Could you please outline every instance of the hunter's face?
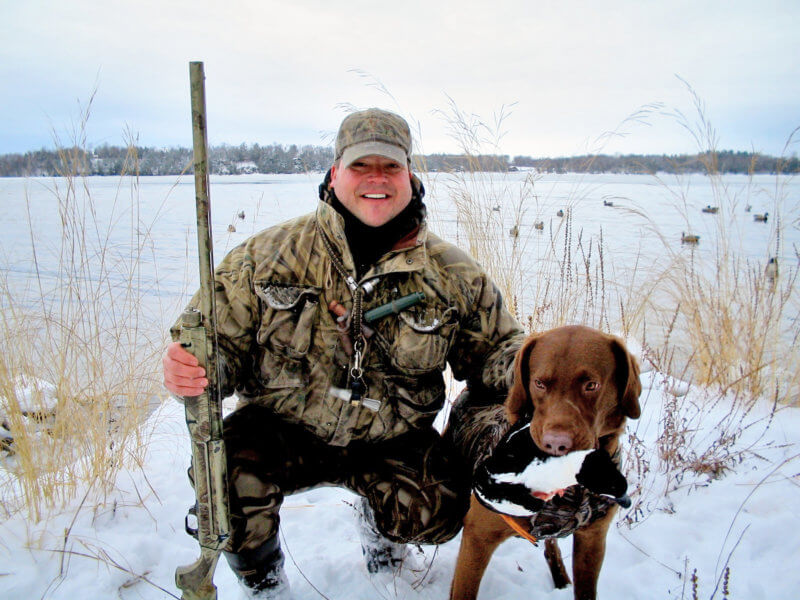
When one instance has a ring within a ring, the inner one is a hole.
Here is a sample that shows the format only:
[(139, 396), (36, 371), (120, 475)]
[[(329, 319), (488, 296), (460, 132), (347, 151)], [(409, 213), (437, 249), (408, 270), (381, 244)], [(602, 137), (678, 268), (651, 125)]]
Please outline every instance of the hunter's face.
[(340, 202), (357, 218), (368, 226), (377, 227), (387, 223), (407, 207), (412, 197), (411, 174), (406, 164), (401, 164), (391, 159), (377, 155), (370, 155), (356, 160), (346, 167), (342, 166), (341, 162), (333, 165), (331, 175), (331, 184)]

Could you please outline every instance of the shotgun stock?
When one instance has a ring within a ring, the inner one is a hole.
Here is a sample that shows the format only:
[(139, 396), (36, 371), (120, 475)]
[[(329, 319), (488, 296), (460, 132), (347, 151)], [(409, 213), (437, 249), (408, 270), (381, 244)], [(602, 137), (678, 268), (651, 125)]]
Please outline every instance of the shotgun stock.
[(190, 69), (194, 162), (200, 280), (200, 310), (190, 307), (183, 312), (180, 342), (205, 367), (208, 386), (202, 395), (184, 399), (186, 423), (190, 433), (196, 504), (188, 513), (196, 517), (196, 527), (192, 527), (186, 517), (186, 531), (198, 539), (201, 555), (193, 564), (176, 568), (176, 585), (182, 592), (182, 600), (216, 600), (217, 596), (213, 576), (219, 556), (229, 536), (229, 516), (226, 457), (222, 431), (222, 402), (217, 355), (213, 249), (210, 219), (204, 75), (202, 62), (190, 62)]

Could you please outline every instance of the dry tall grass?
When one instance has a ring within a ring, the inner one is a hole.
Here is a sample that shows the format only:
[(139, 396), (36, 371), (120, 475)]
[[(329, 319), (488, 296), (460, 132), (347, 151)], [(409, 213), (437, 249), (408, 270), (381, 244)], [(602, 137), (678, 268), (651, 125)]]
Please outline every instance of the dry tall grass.
[[(34, 521), (45, 517), (48, 510), (67, 503), (79, 489), (93, 489), (99, 501), (112, 490), (119, 469), (141, 464), (146, 446), (140, 423), (162, 392), (157, 360), (163, 346), (163, 328), (154, 328), (142, 302), (144, 295), (154, 292), (155, 282), (144, 280), (139, 267), (148, 250), (148, 227), (139, 216), (137, 164), (133, 143), (126, 161), (131, 189), (127, 190), (122, 177), (112, 207), (97, 207), (85, 179), (86, 167), (77, 148), (84, 138), (88, 108), (71, 147), (60, 146), (61, 178), (52, 180), (51, 192), (57, 202), (61, 232), (38, 232), (28, 204), (30, 240), (33, 259), (27, 285), (5, 278), (0, 281), (0, 365), (0, 412), (11, 435), (10, 453), (0, 451), (0, 460), (4, 461), (3, 482), (0, 486), (0, 506), (6, 517), (24, 508)], [(111, 241), (113, 231), (126, 226), (130, 228), (129, 243), (116, 247)]]
[[(693, 121), (678, 112), (668, 115), (689, 132), (707, 158), (705, 179), (710, 183), (714, 205), (719, 206), (712, 237), (701, 240), (701, 249), (681, 245), (632, 201), (627, 209), (663, 247), (663, 257), (649, 264), (642, 255), (633, 259), (633, 267), (618, 269), (601, 233), (588, 237), (576, 224), (584, 191), (578, 183), (569, 199), (560, 201), (565, 217), (551, 218), (556, 204), (539, 192), (539, 177), (532, 175), (512, 194), (501, 192), (506, 174), (455, 173), (448, 178), (447, 192), (457, 207), (459, 239), (487, 269), (508, 298), (514, 299), (517, 317), (533, 332), (571, 323), (581, 323), (624, 336), (635, 347), (642, 345), (643, 369), (655, 373), (654, 388), (646, 399), (642, 420), (630, 422), (625, 461), (634, 505), (622, 514), (621, 525), (635, 527), (656, 511), (674, 511), (669, 494), (686, 486), (703, 485), (736, 468), (746, 456), (757, 456), (776, 409), (800, 401), (800, 288), (798, 284), (799, 248), (784, 248), (787, 228), (800, 224), (800, 203), (787, 196), (788, 177), (778, 173), (770, 193), (770, 232), (760, 260), (746, 259), (736, 218), (755, 195), (766, 193), (751, 181), (743, 192), (730, 190), (716, 163), (716, 136), (697, 95), (690, 89), (697, 114)], [(663, 175), (653, 174), (658, 189), (672, 195), (687, 224), (700, 217), (689, 186), (666, 181)], [(520, 237), (509, 242), (506, 227), (521, 225), (523, 214), (545, 222), (542, 230), (520, 227)], [(726, 598), (730, 571), (727, 561), (714, 577)], [(646, 421), (656, 424), (656, 443), (639, 438), (639, 428)], [(463, 129), (476, 130), (475, 122), (453, 109), (449, 118)], [(521, 250), (527, 248), (537, 256), (535, 265), (521, 262)], [(691, 384), (700, 384), (701, 394), (687, 395)], [(507, 213), (504, 227), (493, 206)], [(770, 266), (770, 257), (777, 257), (777, 271)], [(697, 599), (696, 570), (692, 597)]]
[[(697, 95), (689, 88), (697, 115), (692, 120), (676, 110), (666, 114), (690, 134), (705, 158), (706, 176), (717, 208), (713, 239), (703, 239), (702, 244), (716, 249), (712, 254), (676, 244), (643, 209), (636, 209), (633, 200), (625, 210), (637, 216), (643, 228), (663, 245), (663, 256), (653, 265), (638, 259), (625, 272), (619, 271), (604, 241), (604, 232), (591, 237), (577, 226), (574, 211), (588, 192), (578, 180), (569, 197), (552, 203), (540, 189), (540, 177), (532, 173), (511, 185), (507, 173), (481, 173), (477, 157), (465, 171), (437, 176), (436, 185), (444, 189), (457, 210), (455, 238), (485, 266), (523, 323), (533, 332), (569, 323), (582, 323), (642, 341), (652, 366), (724, 392), (732, 391), (752, 399), (778, 396), (783, 402), (794, 403), (800, 399), (800, 348), (794, 343), (800, 336), (800, 299), (796, 247), (790, 255), (783, 246), (786, 228), (795, 226), (800, 218), (800, 203), (787, 197), (786, 176), (778, 173), (771, 191), (770, 234), (761, 260), (745, 259), (742, 246), (743, 232), (735, 219), (753, 195), (766, 193), (751, 182), (745, 191), (731, 191), (716, 164), (716, 134)], [(444, 117), (463, 154), (472, 157), (498, 152), (504, 115), (490, 126), (452, 104)], [(653, 181), (671, 196), (688, 224), (694, 219), (689, 186), (654, 173)], [(661, 109), (654, 106), (638, 110), (614, 132), (598, 137), (598, 145), (619, 134), (625, 123), (639, 122)], [(769, 258), (778, 257), (778, 272), (769, 269)], [(563, 217), (554, 218), (555, 207), (563, 209)], [(525, 264), (532, 252), (536, 264)], [(540, 230), (530, 228), (531, 222), (539, 223)], [(792, 146), (794, 133), (785, 148)]]
[[(507, 114), (505, 109), (501, 110), (492, 126), (487, 126), (474, 116), (460, 111), (451, 99), (451, 111), (441, 113), (447, 121), (451, 136), (456, 140), (463, 155), (468, 158), (468, 167), (451, 173), (443, 183), (456, 209), (456, 242), (484, 264), (505, 297), (510, 300), (509, 305), (516, 313), (520, 308), (512, 299), (521, 297), (517, 294), (522, 280), (522, 261), (526, 239), (519, 234), (523, 217), (535, 193), (532, 182), (519, 188), (508, 185), (501, 173), (492, 172), (486, 177), (485, 166), (479, 157), (483, 154), (496, 154), (502, 136), (500, 132)], [(431, 220), (436, 221), (437, 215), (434, 209)], [(481, 152), (487, 146), (494, 151)]]
[[(664, 400), (647, 408), (660, 425), (656, 447), (648, 447), (638, 438), (634, 422), (628, 446), (628, 461), (638, 501), (625, 518), (630, 524), (645, 518), (643, 506), (658, 507), (672, 488), (680, 486), (687, 476), (718, 477), (738, 463), (770, 425), (770, 416), (753, 410), (760, 398), (775, 406), (797, 403), (800, 393), (800, 314), (797, 256), (787, 256), (782, 246), (787, 224), (795, 223), (800, 213), (786, 196), (785, 177), (778, 173), (772, 194), (771, 233), (761, 261), (745, 260), (735, 214), (743, 212), (745, 203), (759, 191), (750, 187), (734, 194), (716, 167), (713, 129), (704, 116), (701, 102), (693, 95), (698, 113), (696, 140), (710, 146), (698, 150), (707, 153), (706, 174), (718, 212), (712, 239), (703, 239), (703, 247), (715, 247), (715, 252), (701, 252), (671, 239), (643, 209), (627, 208), (663, 247), (663, 257), (649, 265), (642, 256), (633, 259), (633, 266), (619, 270), (604, 240), (604, 232), (589, 237), (575, 224), (585, 190), (577, 183), (570, 198), (555, 204), (538, 192), (535, 174), (513, 188), (505, 185), (508, 175), (470, 172), (449, 174), (445, 187), (458, 212), (457, 238), (487, 269), (508, 298), (512, 299), (518, 318), (533, 332), (571, 323), (581, 323), (622, 335), (636, 346), (641, 344), (645, 370), (653, 369), (666, 375)], [(674, 185), (655, 174), (654, 179), (673, 199), (688, 223), (694, 219), (690, 186)], [(509, 240), (507, 225), (518, 226), (529, 212), (547, 224), (540, 230), (520, 226), (520, 237)], [(707, 392), (706, 404), (698, 406), (688, 399), (681, 380), (702, 386)], [(449, 120), (465, 130), (476, 130), (475, 121), (453, 109)], [(723, 401), (726, 413), (710, 423), (708, 415)], [(766, 267), (771, 256), (783, 257), (777, 274)], [(554, 212), (555, 206), (563, 206), (564, 217), (548, 219), (542, 211)], [(689, 120), (673, 114), (685, 128)], [(465, 154), (477, 146), (463, 144)], [(459, 139), (477, 139), (460, 134)]]

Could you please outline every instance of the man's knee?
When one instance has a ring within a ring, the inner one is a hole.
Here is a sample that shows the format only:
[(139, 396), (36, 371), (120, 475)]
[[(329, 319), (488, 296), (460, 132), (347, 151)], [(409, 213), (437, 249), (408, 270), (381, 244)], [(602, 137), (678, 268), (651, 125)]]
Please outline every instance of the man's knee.
[(463, 485), (459, 491), (440, 485), (432, 489), (421, 489), (407, 483), (402, 486), (378, 485), (372, 494), (368, 494), (368, 500), (375, 514), (376, 525), (381, 534), (395, 542), (429, 544), (439, 544), (451, 539), (460, 531), (469, 503), (469, 488)]

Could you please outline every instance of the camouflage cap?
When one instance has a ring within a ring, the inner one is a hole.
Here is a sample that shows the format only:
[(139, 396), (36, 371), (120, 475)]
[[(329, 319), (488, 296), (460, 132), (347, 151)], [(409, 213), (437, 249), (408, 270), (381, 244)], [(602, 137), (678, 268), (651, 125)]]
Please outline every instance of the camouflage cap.
[(412, 143), (409, 125), (403, 118), (391, 112), (376, 108), (371, 108), (348, 115), (341, 123), (335, 143), (335, 161), (342, 160), (345, 167), (360, 158), (370, 155), (380, 155), (402, 163), (409, 163)]

